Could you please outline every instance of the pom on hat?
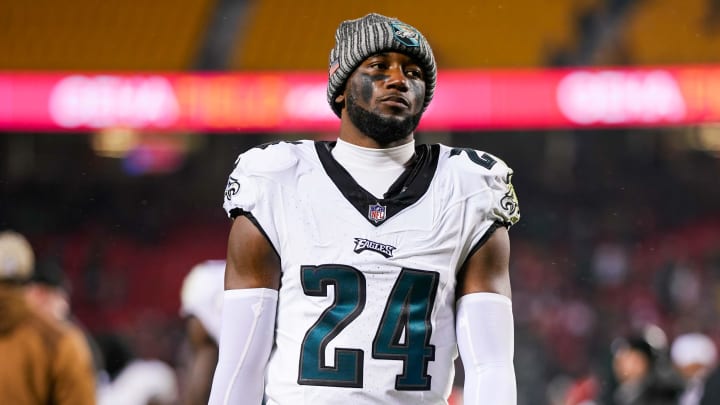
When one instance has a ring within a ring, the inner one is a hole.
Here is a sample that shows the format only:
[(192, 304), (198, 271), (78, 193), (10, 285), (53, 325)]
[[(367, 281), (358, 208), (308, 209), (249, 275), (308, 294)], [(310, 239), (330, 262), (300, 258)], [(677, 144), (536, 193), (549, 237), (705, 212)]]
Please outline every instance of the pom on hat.
[(344, 21), (338, 26), (335, 36), (335, 47), (330, 51), (329, 64), (329, 74), (327, 92), (328, 103), (337, 116), (341, 116), (341, 105), (335, 102), (338, 95), (343, 91), (346, 81), (355, 69), (367, 58), (378, 53), (388, 51), (395, 51), (405, 54), (414, 58), (423, 70), (426, 86), (423, 110), (427, 108), (433, 96), (436, 83), (437, 69), (434, 57), (429, 44), (422, 34), (415, 28), (394, 18), (390, 18), (379, 14), (372, 13), (358, 19)]

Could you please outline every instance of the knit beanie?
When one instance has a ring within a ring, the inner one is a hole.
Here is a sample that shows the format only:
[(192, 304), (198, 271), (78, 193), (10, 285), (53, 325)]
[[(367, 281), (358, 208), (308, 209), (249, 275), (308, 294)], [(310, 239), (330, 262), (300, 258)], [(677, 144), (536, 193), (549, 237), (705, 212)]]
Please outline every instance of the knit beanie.
[(378, 53), (390, 51), (400, 52), (414, 58), (423, 70), (426, 87), (423, 111), (427, 108), (433, 96), (436, 84), (437, 68), (431, 47), (423, 35), (415, 28), (394, 18), (390, 18), (379, 14), (372, 13), (358, 19), (344, 21), (338, 26), (335, 36), (335, 47), (330, 51), (329, 64), (329, 74), (327, 92), (327, 99), (334, 113), (340, 118), (342, 106), (335, 102), (335, 98), (343, 91), (347, 80), (354, 70), (367, 58)]

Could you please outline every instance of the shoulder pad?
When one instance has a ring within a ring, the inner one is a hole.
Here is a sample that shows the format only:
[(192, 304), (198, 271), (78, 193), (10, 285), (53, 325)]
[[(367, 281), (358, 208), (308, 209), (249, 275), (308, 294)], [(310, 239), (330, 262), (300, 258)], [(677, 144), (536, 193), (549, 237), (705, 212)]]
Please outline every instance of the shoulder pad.
[(305, 142), (287, 142), (284, 141), (257, 146), (247, 151), (239, 156), (236, 165), (247, 172), (277, 172), (285, 170), (296, 165), (298, 161), (299, 148)]
[(443, 154), (455, 176), (462, 178), (460, 183), (468, 190), (485, 190), (491, 198), (491, 212), (488, 216), (508, 227), (520, 220), (519, 207), (516, 193), (512, 183), (513, 170), (501, 159), (489, 153), (469, 148), (447, 148)]
[(505, 176), (510, 169), (503, 160), (489, 153), (471, 148), (454, 148), (446, 147), (444, 155), (456, 168), (461, 170), (488, 176)]

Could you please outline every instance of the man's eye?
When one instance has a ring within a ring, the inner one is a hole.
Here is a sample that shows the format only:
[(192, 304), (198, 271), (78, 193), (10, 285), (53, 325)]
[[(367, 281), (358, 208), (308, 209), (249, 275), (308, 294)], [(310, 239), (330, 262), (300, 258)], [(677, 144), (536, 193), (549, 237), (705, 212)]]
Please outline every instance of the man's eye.
[(413, 70), (415, 69), (406, 71), (406, 75), (409, 77), (416, 78), (422, 78), (422, 72), (419, 70)]
[(386, 69), (387, 67), (388, 66), (384, 63), (378, 62), (374, 63), (373, 62), (370, 66), (371, 68), (380, 69)]

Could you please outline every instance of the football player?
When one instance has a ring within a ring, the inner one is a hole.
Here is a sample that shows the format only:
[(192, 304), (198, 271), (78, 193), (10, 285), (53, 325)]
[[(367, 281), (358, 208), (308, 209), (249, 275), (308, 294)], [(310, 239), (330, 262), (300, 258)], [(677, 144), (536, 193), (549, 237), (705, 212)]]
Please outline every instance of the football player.
[(212, 388), (210, 404), (318, 405), (329, 404), (447, 404), (454, 376), (453, 362), (459, 351), (465, 368), (464, 404), (515, 405), (516, 393), (513, 353), (514, 344), (509, 265), (510, 243), (507, 229), (519, 219), (517, 198), (511, 183), (512, 170), (496, 156), (478, 150), (415, 144), (414, 131), (433, 97), (438, 73), (431, 47), (419, 30), (394, 18), (371, 14), (339, 24), (329, 62), (328, 103), (341, 122), (337, 141), (282, 142), (253, 148), (239, 157), (227, 183), (224, 206), (233, 223), (229, 236), (219, 360)]

